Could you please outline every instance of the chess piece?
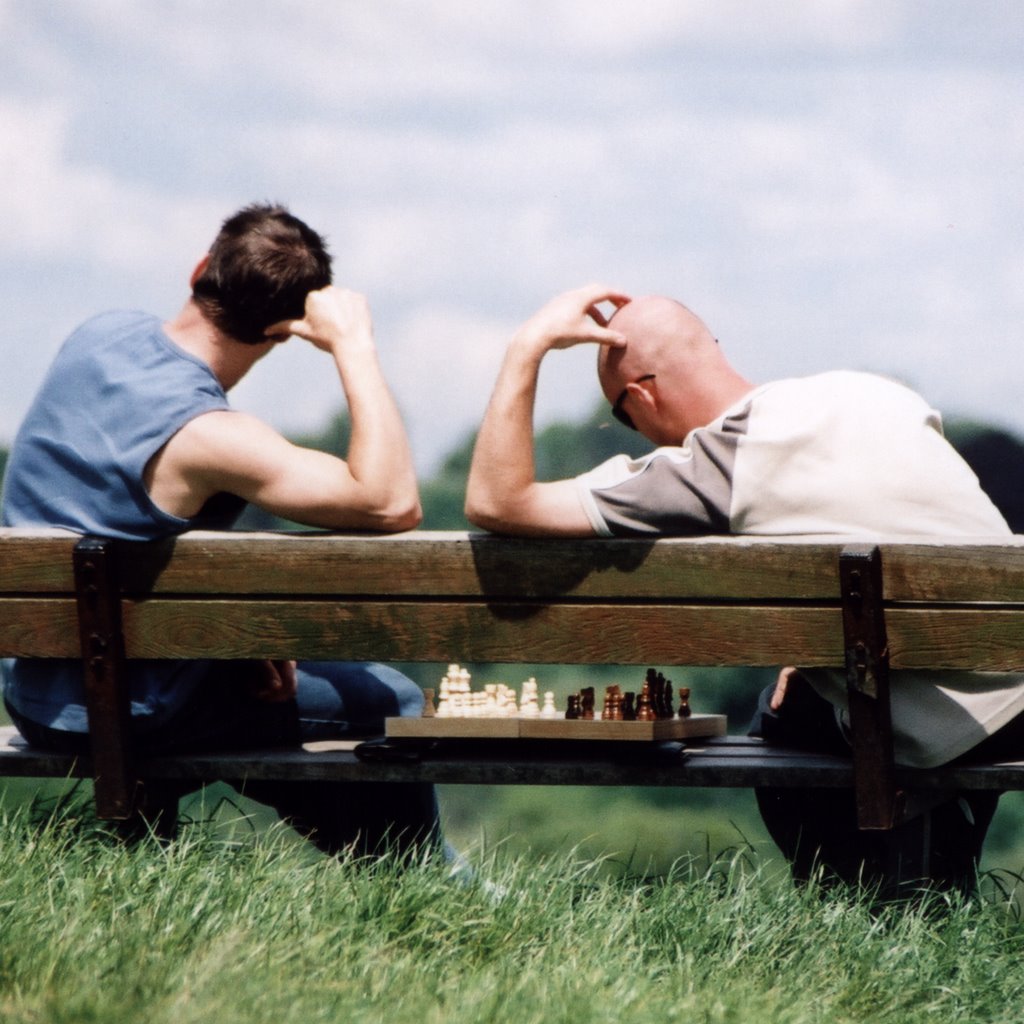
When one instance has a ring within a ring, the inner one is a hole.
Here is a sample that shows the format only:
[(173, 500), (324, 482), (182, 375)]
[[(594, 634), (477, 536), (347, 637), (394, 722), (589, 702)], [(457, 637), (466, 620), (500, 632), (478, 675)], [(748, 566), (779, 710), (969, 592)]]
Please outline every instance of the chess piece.
[(580, 694), (580, 718), (587, 720), (593, 720), (595, 716), (595, 692), (593, 687), (586, 687), (581, 689)]
[(679, 718), (686, 718), (691, 716), (692, 712), (689, 702), (690, 692), (690, 687), (683, 687), (678, 690), (679, 696), (679, 704), (677, 714)]
[(622, 720), (622, 695), (621, 688), (617, 685), (606, 686), (604, 701), (601, 716), (602, 720), (615, 721)]
[(636, 709), (635, 704), (636, 694), (632, 691), (626, 691), (622, 696), (622, 705), (621, 710), (622, 720), (627, 721), (636, 721)]
[(555, 707), (553, 690), (544, 692), (544, 699), (543, 706), (540, 713), (540, 717), (547, 719), (556, 718), (558, 713)]
[(442, 679), (440, 685), (440, 692), (438, 704), (436, 712), (436, 717), (451, 717), (452, 710), (451, 695), (451, 678), (450, 674), (446, 674)]
[(538, 717), (539, 711), (537, 696), (538, 691), (537, 682), (534, 677), (530, 677), (522, 685), (521, 697), (519, 709), (520, 715), (524, 717)]
[(646, 680), (642, 686), (640, 694), (638, 699), (636, 711), (636, 721), (651, 721), (655, 720), (655, 712), (652, 703), (650, 686)]
[(570, 720), (576, 720), (580, 718), (580, 696), (577, 694), (571, 694), (567, 699), (567, 708), (565, 714), (565, 719)]
[(435, 717), (436, 713), (435, 709), (434, 700), (435, 692), (433, 688), (424, 688), (424, 701), (422, 713), (422, 717)]

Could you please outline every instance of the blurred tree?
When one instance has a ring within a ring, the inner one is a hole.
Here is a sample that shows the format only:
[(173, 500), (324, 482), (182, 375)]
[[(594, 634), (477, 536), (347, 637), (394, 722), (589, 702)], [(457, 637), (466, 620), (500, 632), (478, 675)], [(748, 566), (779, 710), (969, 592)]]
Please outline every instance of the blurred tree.
[(1014, 533), (1024, 533), (1024, 443), (1011, 433), (984, 423), (966, 419), (953, 419), (945, 424), (946, 436), (978, 476), (980, 484), (1006, 519)]

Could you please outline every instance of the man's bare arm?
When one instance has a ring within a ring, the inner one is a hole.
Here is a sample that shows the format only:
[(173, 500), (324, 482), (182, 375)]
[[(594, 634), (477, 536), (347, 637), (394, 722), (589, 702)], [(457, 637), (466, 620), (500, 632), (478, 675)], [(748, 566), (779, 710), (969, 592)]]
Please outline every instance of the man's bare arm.
[(146, 478), (153, 500), (168, 512), (187, 517), (195, 514), (211, 495), (225, 490), (292, 521), (329, 528), (366, 528), (390, 531), (414, 528), (422, 518), (411, 452), (399, 413), (378, 365), (369, 312), (363, 297), (331, 286), (308, 296), (304, 319), (275, 325), (268, 333), (272, 336), (300, 335), (333, 357), (349, 404), (352, 431), (347, 459), (290, 444), (279, 433), (255, 418), (238, 412), (211, 412), (195, 418), (173, 437), (150, 465)]
[(476, 441), (467, 487), (465, 514), (473, 524), (496, 532), (541, 536), (588, 536), (595, 532), (581, 504), (574, 481), (537, 482), (534, 457), (533, 411), (541, 362), (548, 351), (585, 343), (619, 346), (626, 342), (621, 334), (609, 329), (596, 304), (609, 301), (618, 307), (628, 301), (627, 296), (596, 284), (567, 293), (551, 301), (520, 328), (509, 347)]

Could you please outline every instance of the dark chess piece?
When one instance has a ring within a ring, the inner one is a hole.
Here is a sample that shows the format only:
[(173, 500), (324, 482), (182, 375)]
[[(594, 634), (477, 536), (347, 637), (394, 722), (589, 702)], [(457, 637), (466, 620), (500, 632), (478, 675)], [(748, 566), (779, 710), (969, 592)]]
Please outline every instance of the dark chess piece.
[(689, 702), (690, 692), (690, 687), (683, 687), (678, 690), (679, 696), (679, 704), (677, 714), (679, 718), (686, 718), (691, 716), (692, 712)]
[(590, 720), (594, 719), (595, 705), (595, 694), (593, 686), (580, 689), (580, 719)]
[(655, 712), (652, 703), (650, 687), (646, 681), (643, 685), (637, 702), (636, 717), (636, 721), (651, 721), (655, 720)]

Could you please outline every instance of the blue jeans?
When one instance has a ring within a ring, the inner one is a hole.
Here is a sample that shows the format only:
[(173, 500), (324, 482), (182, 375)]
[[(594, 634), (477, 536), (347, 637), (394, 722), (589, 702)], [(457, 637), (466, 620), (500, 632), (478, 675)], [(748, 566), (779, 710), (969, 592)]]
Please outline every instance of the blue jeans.
[[(381, 734), (385, 717), (419, 715), (424, 700), (418, 685), (396, 670), (380, 663), (299, 662), (296, 698), (271, 704), (251, 696), (251, 662), (222, 662), (172, 719), (152, 728), (140, 727), (136, 742), (149, 754), (272, 746), (294, 746), (313, 740), (348, 738)], [(225, 779), (247, 795), (270, 806), (325, 853), (334, 854), (350, 848), (362, 853), (376, 853), (387, 847), (409, 850), (440, 842), (438, 808), (433, 785), (416, 783), (358, 783), (324, 780), (294, 782)], [(29, 744), (69, 753), (88, 753), (88, 735), (52, 729), (27, 720), (9, 708), (13, 721)]]

